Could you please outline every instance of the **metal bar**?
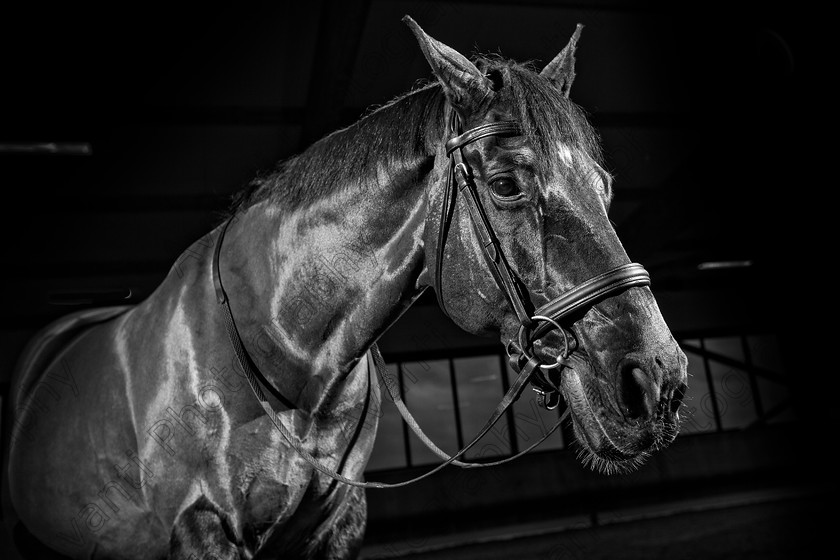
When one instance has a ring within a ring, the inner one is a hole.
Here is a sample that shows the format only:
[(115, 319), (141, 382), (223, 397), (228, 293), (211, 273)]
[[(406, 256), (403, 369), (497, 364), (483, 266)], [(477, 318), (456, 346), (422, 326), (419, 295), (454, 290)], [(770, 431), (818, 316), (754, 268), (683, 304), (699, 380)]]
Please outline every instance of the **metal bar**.
[(757, 376), (755, 372), (752, 368), (752, 358), (746, 334), (740, 336), (745, 361), (747, 366), (751, 368), (744, 368), (749, 376), (750, 384), (756, 412), (759, 421), (764, 422), (764, 411), (757, 380)]
[(42, 142), (38, 143), (28, 142), (11, 142), (7, 143), (0, 143), (0, 153), (11, 154), (63, 155), (80, 156), (88, 156), (92, 155), (92, 148), (90, 143), (84, 142)]
[(738, 368), (761, 377), (786, 385), (791, 383), (779, 374), (766, 369), (755, 366), (750, 363), (746, 363), (722, 354), (708, 350), (703, 347), (699, 347), (689, 344), (681, 343), (682, 348), (688, 350), (701, 356), (721, 363), (729, 366)]
[[(409, 428), (404, 419), (400, 416), (403, 434), (406, 463), (407, 468), (412, 466), (412, 456), (410, 446), (410, 437)], [(402, 362), (397, 362), (397, 377), (399, 382), (399, 386), (401, 398), (405, 401), (405, 397)]]
[(449, 369), (451, 387), (455, 420), (457, 443), (457, 448), (460, 449), (464, 447), (463, 429), (460, 411), (460, 406), (458, 394), (457, 383), (453, 359), (449, 358), (447, 362)]
[[(515, 426), (515, 418), (512, 405), (505, 411), (507, 421), (510, 450), (511, 457), (519, 452), (518, 439)], [(507, 371), (508, 363), (506, 354), (502, 352), (499, 353), (500, 374), (502, 386), (502, 395), (506, 395), (510, 387), (507, 376)]]
[(717, 433), (723, 431), (721, 418), (715, 391), (713, 378), (712, 377), (708, 354), (705, 351), (705, 345), (704, 339), (700, 339), (701, 347), (704, 351), (701, 355), (703, 362), (707, 380), (707, 384), (709, 388), (709, 395), (711, 399), (714, 419)]

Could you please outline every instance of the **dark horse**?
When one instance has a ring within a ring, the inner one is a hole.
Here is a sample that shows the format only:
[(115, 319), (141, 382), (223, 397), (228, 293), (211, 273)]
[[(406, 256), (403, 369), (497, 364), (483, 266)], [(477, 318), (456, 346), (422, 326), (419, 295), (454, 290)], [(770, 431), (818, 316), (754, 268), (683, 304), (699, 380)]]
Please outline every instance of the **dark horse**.
[(631, 264), (607, 216), (612, 193), (611, 177), (602, 166), (597, 136), (568, 95), (574, 76), (574, 52), (578, 34), (541, 72), (498, 58), (471, 60), (425, 34), (413, 20), (406, 18), (437, 78), (325, 138), (252, 183), (237, 199), (229, 219), (188, 248), (153, 294), (137, 306), (84, 310), (49, 325), (31, 342), (20, 361), (13, 390), (14, 421), (9, 472), (12, 503), (22, 526), (49, 548), (77, 558), (352, 558), (359, 552), (366, 522), (365, 488), (344, 481), (360, 481), (373, 446), (379, 399), (377, 338), (431, 285), (450, 318), (471, 334), (501, 336), (515, 363), (544, 394), (549, 407), (560, 392), (569, 406), (574, 430), (590, 463), (604, 471), (624, 471), (675, 438), (686, 379), (686, 359), (665, 324), (640, 265)]

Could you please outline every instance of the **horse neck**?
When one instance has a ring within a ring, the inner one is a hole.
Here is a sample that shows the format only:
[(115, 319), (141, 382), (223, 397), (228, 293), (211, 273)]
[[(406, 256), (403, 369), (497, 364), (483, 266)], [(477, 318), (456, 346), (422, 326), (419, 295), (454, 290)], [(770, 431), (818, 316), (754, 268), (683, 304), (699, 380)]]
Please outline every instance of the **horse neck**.
[(347, 185), (300, 209), (285, 211), (269, 200), (247, 209), (232, 222), (225, 237), (220, 268), (237, 325), (245, 345), (258, 367), (284, 394), (305, 409), (315, 411), (336, 396), (336, 389), (375, 340), (423, 291), (418, 282), (424, 268), (423, 237), (427, 205), (424, 187), (431, 157), (419, 157), (414, 161), (397, 165), (384, 163), (369, 178), (347, 177)]

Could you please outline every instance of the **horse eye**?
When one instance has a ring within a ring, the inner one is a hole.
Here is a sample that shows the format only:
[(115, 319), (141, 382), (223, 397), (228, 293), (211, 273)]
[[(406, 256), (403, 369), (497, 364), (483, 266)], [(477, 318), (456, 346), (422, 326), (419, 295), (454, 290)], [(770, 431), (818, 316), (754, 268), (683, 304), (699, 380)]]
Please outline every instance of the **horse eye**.
[(513, 179), (506, 177), (501, 177), (495, 179), (490, 182), (490, 186), (494, 194), (499, 197), (506, 198), (514, 197), (522, 193), (521, 191)]

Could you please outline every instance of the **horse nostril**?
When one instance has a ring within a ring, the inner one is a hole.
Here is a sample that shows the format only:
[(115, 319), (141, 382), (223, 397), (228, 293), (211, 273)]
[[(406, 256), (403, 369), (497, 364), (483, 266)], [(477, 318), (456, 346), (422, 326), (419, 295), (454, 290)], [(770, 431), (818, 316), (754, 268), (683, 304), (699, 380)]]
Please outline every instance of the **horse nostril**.
[(627, 418), (637, 419), (646, 416), (651, 417), (655, 414), (656, 404), (659, 400), (659, 387), (637, 364), (631, 363), (622, 368), (621, 377), (621, 397)]
[(672, 414), (676, 414), (680, 407), (683, 399), (687, 390), (687, 383), (681, 383), (675, 390), (670, 404), (670, 410)]

